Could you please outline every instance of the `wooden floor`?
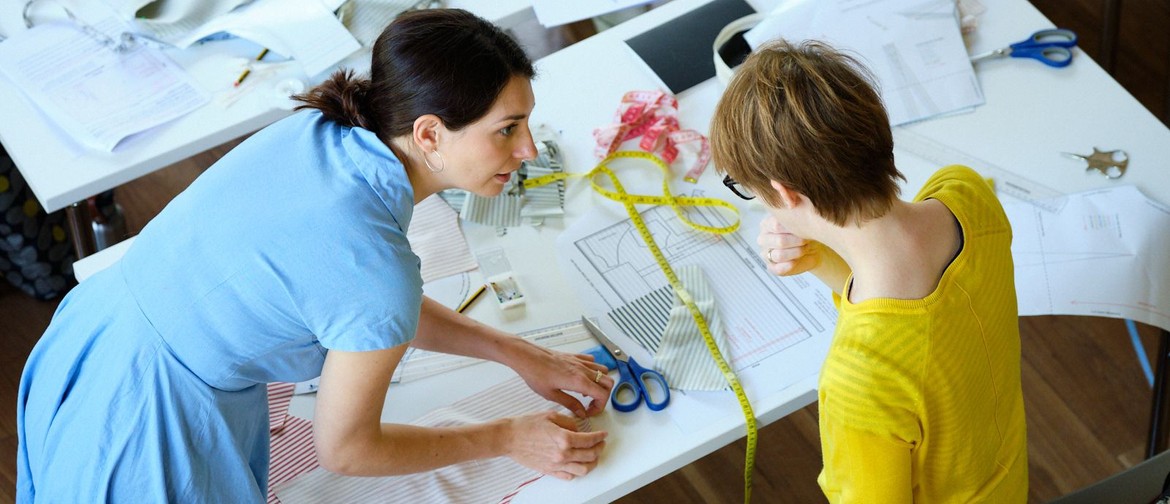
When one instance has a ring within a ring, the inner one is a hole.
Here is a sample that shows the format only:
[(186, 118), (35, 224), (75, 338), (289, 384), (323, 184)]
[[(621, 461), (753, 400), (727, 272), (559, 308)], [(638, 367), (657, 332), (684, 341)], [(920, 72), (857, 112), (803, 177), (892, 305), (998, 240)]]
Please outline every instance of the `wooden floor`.
[[(1121, 321), (1080, 317), (1032, 317), (1021, 319), (1023, 364), (1022, 375), (1027, 413), (1030, 477), (1030, 502), (1044, 502), (1098, 480), (1142, 460), (1149, 410), (1149, 390)], [(815, 404), (761, 429), (756, 466), (754, 502), (824, 502), (815, 480), (821, 466)], [(48, 323), (57, 303), (32, 301), (4, 282), (0, 282), (0, 459), (0, 502), (14, 502), (16, 437), (15, 428), (15, 402), (20, 373), (28, 353)], [(1164, 2), (1125, 2), (1114, 77), (1154, 113), (1165, 120), (1170, 44), (1170, 33), (1164, 29), (1170, 19), (1170, 7)], [(744, 444), (741, 440), (623, 498), (622, 503), (720, 503), (741, 500)], [(227, 144), (121, 187), (117, 193), (132, 233), (140, 229), (172, 197), (228, 149)], [(1080, 33), (1082, 49), (1099, 61), (1102, 3), (1094, 0), (1032, 0), (1058, 26), (1072, 28)], [(1154, 355), (1156, 330), (1141, 326), (1142, 341), (1148, 354)]]

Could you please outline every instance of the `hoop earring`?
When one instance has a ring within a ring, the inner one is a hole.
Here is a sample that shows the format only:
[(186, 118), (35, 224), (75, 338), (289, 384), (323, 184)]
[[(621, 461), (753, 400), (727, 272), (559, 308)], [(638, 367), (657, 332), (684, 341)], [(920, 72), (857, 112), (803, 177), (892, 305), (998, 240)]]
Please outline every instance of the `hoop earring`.
[(442, 172), (445, 168), (445, 161), (437, 150), (431, 152), (436, 155), (441, 163), (438, 169), (434, 168), (428, 161), (426, 153), (424, 153), (424, 162), (432, 174), (433, 173), (438, 173)]

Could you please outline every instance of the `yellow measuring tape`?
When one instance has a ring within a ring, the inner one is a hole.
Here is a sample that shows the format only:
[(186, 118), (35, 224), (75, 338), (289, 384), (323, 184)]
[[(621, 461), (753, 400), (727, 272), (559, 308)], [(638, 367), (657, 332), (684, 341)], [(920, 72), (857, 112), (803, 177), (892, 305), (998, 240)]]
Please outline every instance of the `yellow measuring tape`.
[[(669, 187), (669, 167), (659, 158), (651, 154), (638, 151), (617, 151), (608, 156), (587, 174), (555, 173), (523, 181), (525, 188), (536, 187), (575, 177), (586, 177), (596, 192), (609, 199), (623, 204), (631, 221), (669, 282), (674, 292), (685, 305), (696, 323), (710, 354), (734, 392), (744, 415), (747, 431), (747, 448), (744, 473), (745, 503), (750, 501), (757, 440), (757, 424), (751, 405), (738, 379), (717, 346), (705, 318), (699, 310), (693, 298), (679, 279), (654, 240), (635, 205), (670, 205), (680, 219), (687, 225), (695, 229), (723, 235), (739, 228), (739, 213), (737, 208), (725, 201), (713, 198), (681, 196), (672, 194)], [(663, 172), (663, 195), (658, 196), (631, 194), (627, 193), (617, 176), (607, 164), (618, 159), (632, 159), (650, 161)], [(693, 221), (686, 216), (682, 206), (706, 206), (723, 208), (733, 213), (736, 218), (733, 224), (723, 227), (706, 226)], [(599, 174), (605, 174), (614, 186), (612, 191), (599, 184), (595, 178)]]

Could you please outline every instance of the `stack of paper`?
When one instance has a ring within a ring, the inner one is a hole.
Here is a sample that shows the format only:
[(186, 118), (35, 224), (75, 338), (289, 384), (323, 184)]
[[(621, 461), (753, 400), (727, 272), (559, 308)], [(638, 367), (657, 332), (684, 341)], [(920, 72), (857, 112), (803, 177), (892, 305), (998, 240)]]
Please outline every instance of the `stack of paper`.
[(819, 40), (857, 56), (875, 76), (892, 125), (899, 125), (949, 113), (967, 110), (985, 103), (961, 36), (958, 14), (954, 0), (784, 0), (757, 26), (745, 34), (745, 38), (754, 49), (772, 39), (781, 38), (793, 43), (805, 40)]
[[(212, 34), (225, 33), (249, 40), (278, 54), (289, 57), (303, 66), (305, 75), (312, 77), (323, 73), (362, 47), (332, 11), (319, 0), (254, 0), (229, 12), (211, 16), (199, 23), (198, 27), (186, 29), (182, 32), (171, 34), (173, 43), (182, 49)], [(219, 4), (235, 4), (236, 0), (220, 0)], [(152, 27), (159, 27), (157, 21)]]
[(336, 3), (316, 0), (133, 0), (121, 5), (120, 14), (127, 19), (134, 17), (139, 30), (157, 39), (180, 48), (185, 48), (209, 36), (224, 33), (249, 40), (269, 49), (274, 53), (288, 57), (302, 65), (307, 76), (313, 77), (329, 69), (360, 48), (360, 44), (333, 13)]
[(653, 0), (576, 0), (572, 1), (556, 0), (533, 0), (532, 5), (538, 20), (542, 25), (549, 28), (605, 14), (626, 8), (649, 3)]
[(76, 14), (85, 15), (92, 31), (84, 31), (80, 24), (65, 22), (45, 23), (15, 34), (0, 46), (0, 72), (18, 87), (37, 109), (41, 111), (70, 138), (89, 148), (111, 151), (124, 138), (180, 117), (204, 105), (209, 99), (184, 71), (157, 49), (140, 44), (131, 45), (121, 52), (114, 45), (130, 28), (115, 17), (111, 11), (91, 8)]

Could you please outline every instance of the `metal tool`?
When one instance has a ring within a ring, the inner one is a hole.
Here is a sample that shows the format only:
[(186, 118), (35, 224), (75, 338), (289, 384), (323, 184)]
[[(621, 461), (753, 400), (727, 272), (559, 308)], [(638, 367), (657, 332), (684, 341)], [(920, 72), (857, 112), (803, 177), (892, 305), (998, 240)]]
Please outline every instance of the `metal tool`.
[[(670, 397), (668, 384), (663, 376), (655, 370), (644, 368), (604, 334), (600, 327), (587, 318), (582, 317), (582, 323), (593, 336), (597, 338), (615, 358), (620, 375), (611, 393), (611, 402), (616, 410), (623, 412), (633, 411), (644, 400), (648, 408), (654, 411), (662, 410), (668, 405)], [(660, 400), (654, 399), (661, 396)]]
[(1047, 29), (1037, 31), (1025, 40), (1012, 44), (1010, 46), (980, 54), (972, 57), (970, 62), (975, 63), (988, 59), (1001, 57), (1028, 58), (1034, 59), (1052, 67), (1058, 68), (1068, 66), (1072, 60), (1072, 53), (1071, 48), (1076, 46), (1078, 38), (1074, 31), (1066, 29)]
[(1070, 158), (1082, 160), (1087, 162), (1086, 170), (1090, 170), (1095, 169), (1105, 176), (1110, 179), (1117, 179), (1124, 175), (1128, 164), (1129, 158), (1127, 153), (1123, 150), (1117, 150), (1103, 151), (1094, 146), (1092, 154), (1084, 155), (1066, 152), (1062, 154)]

